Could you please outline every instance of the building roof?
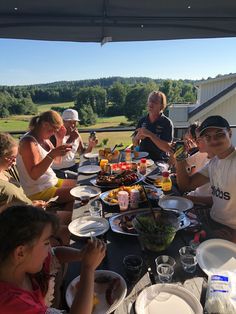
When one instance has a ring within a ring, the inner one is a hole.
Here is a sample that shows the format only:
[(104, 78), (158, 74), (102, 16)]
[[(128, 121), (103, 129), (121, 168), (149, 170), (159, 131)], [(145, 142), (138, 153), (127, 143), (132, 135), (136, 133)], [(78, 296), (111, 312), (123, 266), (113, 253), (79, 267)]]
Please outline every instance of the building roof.
[(190, 118), (194, 116), (195, 115), (208, 107), (221, 98), (236, 88), (236, 82), (230, 86), (226, 88), (222, 91), (204, 103), (200, 105), (196, 108), (190, 112), (189, 113), (188, 117)]
[(231, 37), (236, 37), (236, 0), (217, 0), (211, 1), (199, 0), (195, 1), (177, 0), (77, 0), (44, 0), (38, 1), (30, 0), (2, 0), (0, 3), (0, 38), (13, 38), (47, 40), (73, 41), (86, 42), (131, 41), (173, 39), (202, 38)]
[(199, 81), (194, 85), (199, 86), (205, 84), (212, 83), (212, 82), (224, 80), (234, 78), (236, 79), (236, 73), (229, 73), (231, 74), (221, 75), (220, 75), (214, 78), (209, 78), (205, 80)]

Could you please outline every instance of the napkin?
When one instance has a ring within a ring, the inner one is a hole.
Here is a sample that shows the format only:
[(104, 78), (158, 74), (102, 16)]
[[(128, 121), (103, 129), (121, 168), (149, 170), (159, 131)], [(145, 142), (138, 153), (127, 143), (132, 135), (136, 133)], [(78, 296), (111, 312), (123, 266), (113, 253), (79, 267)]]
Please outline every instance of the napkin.
[(102, 222), (96, 221), (87, 221), (85, 222), (81, 222), (83, 223), (79, 224), (79, 232), (82, 233), (88, 233), (98, 231), (102, 231), (104, 228), (104, 226)]
[(219, 267), (220, 270), (236, 270), (236, 259), (233, 257), (231, 257), (231, 258), (227, 260), (224, 264)]

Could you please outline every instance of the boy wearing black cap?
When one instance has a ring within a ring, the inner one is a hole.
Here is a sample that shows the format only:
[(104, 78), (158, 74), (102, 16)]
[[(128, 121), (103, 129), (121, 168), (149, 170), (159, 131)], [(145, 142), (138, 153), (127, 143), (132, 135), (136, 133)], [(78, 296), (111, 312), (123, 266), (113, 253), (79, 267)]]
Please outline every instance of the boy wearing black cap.
[[(231, 140), (232, 132), (229, 124), (227, 120), (220, 116), (210, 116), (202, 122), (198, 130), (201, 137), (210, 151), (215, 155), (209, 162), (208, 164), (196, 173), (189, 177), (184, 170), (184, 163), (182, 160), (178, 160), (178, 156), (176, 156), (177, 180), (179, 187), (182, 191), (187, 191), (192, 190), (210, 181), (213, 204), (210, 213), (211, 218), (218, 223), (227, 226), (236, 231), (236, 195), (235, 191), (236, 177), (236, 152)], [(233, 239), (234, 232), (230, 233)]]

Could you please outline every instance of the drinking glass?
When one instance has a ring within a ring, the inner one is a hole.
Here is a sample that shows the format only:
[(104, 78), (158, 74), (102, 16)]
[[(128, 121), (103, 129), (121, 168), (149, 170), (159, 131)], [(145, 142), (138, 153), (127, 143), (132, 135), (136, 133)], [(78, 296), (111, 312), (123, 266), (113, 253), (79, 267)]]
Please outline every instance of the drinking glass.
[(191, 273), (195, 272), (197, 263), (196, 252), (197, 251), (190, 246), (183, 246), (179, 251), (181, 263), (183, 268), (185, 272), (190, 273)]
[(140, 276), (142, 271), (143, 261), (142, 257), (137, 255), (126, 255), (123, 260), (123, 264), (125, 272), (126, 277), (128, 281), (132, 282), (138, 280)]
[(162, 255), (158, 256), (155, 260), (156, 266), (157, 267), (161, 264), (168, 264), (172, 266), (174, 268), (176, 264), (176, 262), (174, 258), (170, 256), (166, 255)]
[(120, 211), (124, 211), (128, 209), (129, 203), (129, 193), (125, 191), (119, 191), (118, 194), (118, 202), (120, 209)]
[(101, 217), (102, 211), (102, 205), (100, 201), (99, 200), (95, 200), (91, 205), (90, 209), (89, 207), (90, 214), (91, 216), (96, 217)]
[(164, 264), (159, 264), (157, 267), (157, 272), (159, 281), (162, 283), (168, 283), (172, 281), (172, 279), (174, 272), (174, 267), (169, 264), (162, 263)]

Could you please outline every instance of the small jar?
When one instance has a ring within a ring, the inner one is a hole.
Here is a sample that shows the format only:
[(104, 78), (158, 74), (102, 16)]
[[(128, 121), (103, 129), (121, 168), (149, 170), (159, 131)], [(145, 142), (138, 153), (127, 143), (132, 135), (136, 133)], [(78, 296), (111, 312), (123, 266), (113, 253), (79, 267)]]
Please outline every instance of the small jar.
[(104, 169), (103, 169), (106, 174), (109, 175), (111, 174), (111, 164), (107, 163), (104, 165)]
[(140, 161), (139, 169), (139, 173), (143, 175), (147, 174), (146, 173), (147, 167), (147, 163), (145, 158), (142, 158)]

